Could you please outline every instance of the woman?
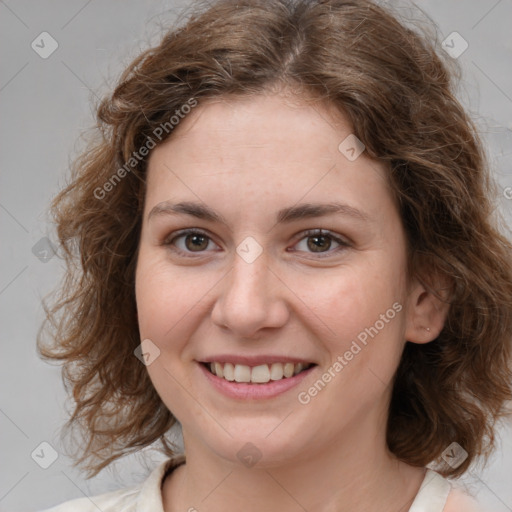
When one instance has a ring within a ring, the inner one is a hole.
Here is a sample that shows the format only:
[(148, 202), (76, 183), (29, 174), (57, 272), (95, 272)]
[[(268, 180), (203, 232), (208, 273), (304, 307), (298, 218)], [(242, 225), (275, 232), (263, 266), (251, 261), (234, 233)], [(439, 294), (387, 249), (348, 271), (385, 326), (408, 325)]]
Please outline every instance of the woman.
[[(76, 404), (70, 424), (81, 428), (86, 440), (77, 460), (93, 475), (122, 455), (159, 441), (169, 458), (138, 487), (62, 504), (52, 511), (198, 511), (263, 510), (448, 512), (478, 510), (476, 502), (447, 481), (466, 472), (472, 462), (492, 451), (495, 421), (506, 414), (505, 404), (512, 396), (510, 366), (512, 294), (511, 244), (497, 231), (492, 214), (490, 179), (473, 126), (452, 93), (451, 75), (427, 39), (403, 26), (386, 10), (368, 1), (218, 1), (137, 58), (124, 73), (114, 93), (99, 106), (98, 116), (102, 137), (76, 164), (73, 182), (56, 198), (53, 208), (70, 269), (59, 300), (48, 312), (54, 343), (40, 346), (43, 356), (63, 361)], [(165, 435), (176, 421), (181, 425), (185, 450), (180, 455)]]

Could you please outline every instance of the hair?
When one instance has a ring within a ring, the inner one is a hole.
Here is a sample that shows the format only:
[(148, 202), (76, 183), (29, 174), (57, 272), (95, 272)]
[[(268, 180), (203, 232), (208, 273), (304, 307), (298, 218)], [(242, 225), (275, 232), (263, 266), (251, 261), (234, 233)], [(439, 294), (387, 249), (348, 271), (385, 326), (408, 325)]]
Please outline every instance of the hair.
[[(76, 460), (93, 476), (119, 457), (159, 441), (165, 455), (176, 454), (167, 432), (177, 421), (155, 391), (145, 367), (133, 354), (140, 343), (134, 285), (145, 188), (147, 157), (141, 149), (155, 146), (173, 135), (168, 118), (188, 104), (218, 97), (261, 95), (280, 85), (330, 105), (347, 115), (368, 156), (386, 163), (407, 239), (408, 276), (415, 276), (451, 306), (443, 330), (435, 340), (426, 344), (406, 343), (393, 383), (387, 427), (387, 447), (398, 459), (419, 468), (435, 461), (452, 442), (458, 442), (469, 455), (457, 468), (445, 464), (439, 471), (445, 476), (461, 476), (476, 458), (489, 456), (495, 446), (496, 421), (507, 414), (507, 400), (512, 399), (511, 341), (512, 323), (512, 246), (500, 229), (492, 199), (495, 189), (475, 127), (454, 95), (454, 74), (436, 51), (436, 42), (420, 31), (408, 27), (389, 11), (367, 0), (222, 0), (192, 13), (183, 25), (168, 31), (159, 44), (141, 53), (122, 74), (113, 93), (101, 101), (97, 109), (96, 137), (73, 163), (70, 181), (52, 202), (51, 209), (67, 270), (51, 304), (44, 304), (46, 318), (37, 336), (40, 356), (63, 363), (63, 380), (75, 406), (67, 425), (83, 437)], [(443, 295), (438, 291), (437, 276), (449, 282)], [(44, 340), (47, 328), (51, 339)]]

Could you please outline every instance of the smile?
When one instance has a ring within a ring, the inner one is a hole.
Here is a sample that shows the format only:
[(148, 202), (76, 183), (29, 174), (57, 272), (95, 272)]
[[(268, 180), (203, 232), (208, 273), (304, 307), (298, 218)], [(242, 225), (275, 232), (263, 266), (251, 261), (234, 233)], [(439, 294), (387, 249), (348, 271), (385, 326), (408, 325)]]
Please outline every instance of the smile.
[(279, 363), (263, 364), (251, 367), (247, 365), (215, 362), (206, 363), (207, 368), (213, 375), (231, 382), (259, 384), (265, 384), (271, 381), (278, 381), (283, 379), (292, 377), (310, 368), (314, 363), (305, 364), (303, 363)]

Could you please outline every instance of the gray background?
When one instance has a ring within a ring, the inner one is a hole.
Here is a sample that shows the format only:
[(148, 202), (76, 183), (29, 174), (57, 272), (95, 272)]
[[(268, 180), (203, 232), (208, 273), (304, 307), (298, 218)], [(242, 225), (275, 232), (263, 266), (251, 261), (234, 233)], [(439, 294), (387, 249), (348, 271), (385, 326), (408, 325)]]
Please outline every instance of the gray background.
[[(46, 213), (49, 202), (64, 183), (69, 161), (80, 150), (79, 136), (94, 121), (89, 99), (102, 95), (110, 89), (121, 71), (140, 51), (158, 40), (162, 28), (168, 25), (186, 2), (166, 1), (74, 0), (0, 1), (0, 50), (1, 54), (0, 97), (1, 120), (0, 229), (2, 234), (0, 284), (1, 338), (0, 461), (0, 511), (26, 511), (42, 509), (71, 498), (97, 494), (136, 482), (145, 477), (151, 465), (163, 459), (153, 448), (145, 450), (149, 458), (147, 467), (140, 457), (131, 456), (88, 482), (61, 451), (59, 429), (66, 417), (64, 392), (59, 369), (39, 360), (35, 350), (35, 337), (43, 317), (40, 299), (54, 288), (62, 270), (62, 262), (50, 252), (44, 262), (44, 237), (54, 238)], [(504, 192), (512, 183), (512, 40), (510, 36), (512, 0), (425, 0), (416, 3), (438, 23), (441, 40), (456, 30), (470, 46), (458, 59), (464, 72), (459, 95), (478, 124), (500, 187), (497, 204), (510, 225), (512, 204)], [(486, 469), (476, 468), (463, 480), (492, 512), (512, 511), (512, 491), (509, 479), (512, 471), (512, 426), (501, 427), (499, 449)], [(58, 42), (58, 49), (46, 59), (41, 58), (30, 45), (44, 30)], [(48, 469), (41, 468), (30, 455), (45, 453), (37, 460), (48, 463), (51, 450), (38, 448), (41, 442), (48, 442), (59, 456)]]

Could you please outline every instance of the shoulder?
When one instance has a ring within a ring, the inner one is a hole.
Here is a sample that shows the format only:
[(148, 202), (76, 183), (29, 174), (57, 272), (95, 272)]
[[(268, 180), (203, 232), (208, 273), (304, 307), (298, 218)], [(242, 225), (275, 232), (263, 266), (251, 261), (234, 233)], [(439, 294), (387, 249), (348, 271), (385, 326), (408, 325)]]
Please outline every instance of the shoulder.
[(179, 454), (159, 464), (151, 473), (144, 482), (139, 485), (110, 492), (95, 496), (75, 499), (45, 510), (40, 512), (137, 512), (139, 503), (144, 503), (144, 510), (152, 510), (154, 511), (163, 510), (161, 490), (162, 482), (166, 475), (181, 464), (185, 462), (185, 455)]
[(449, 480), (433, 470), (428, 469), (425, 476), (418, 493), (409, 511), (410, 512), (423, 512), (427, 510), (439, 512), (491, 512), (483, 509), (475, 499), (465, 492), (463, 488), (456, 483)]
[(140, 492), (140, 487), (133, 487), (110, 492), (95, 496), (80, 498), (65, 502), (61, 504), (40, 512), (98, 512), (99, 509), (103, 512), (130, 512), (135, 511), (136, 502)]
[(467, 512), (490, 512), (483, 509), (476, 500), (469, 495), (465, 493), (462, 489), (454, 486), (448, 496), (445, 507), (442, 512), (458, 512), (462, 511)]

